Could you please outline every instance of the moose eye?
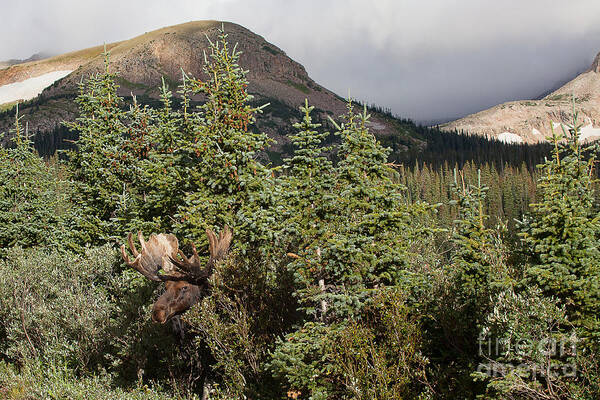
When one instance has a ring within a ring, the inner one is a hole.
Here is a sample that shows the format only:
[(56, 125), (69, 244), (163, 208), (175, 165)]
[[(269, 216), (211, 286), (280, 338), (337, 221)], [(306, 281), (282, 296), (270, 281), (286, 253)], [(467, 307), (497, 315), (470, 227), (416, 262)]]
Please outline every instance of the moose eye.
[(190, 286), (184, 286), (180, 289), (183, 291), (187, 291), (189, 287)]

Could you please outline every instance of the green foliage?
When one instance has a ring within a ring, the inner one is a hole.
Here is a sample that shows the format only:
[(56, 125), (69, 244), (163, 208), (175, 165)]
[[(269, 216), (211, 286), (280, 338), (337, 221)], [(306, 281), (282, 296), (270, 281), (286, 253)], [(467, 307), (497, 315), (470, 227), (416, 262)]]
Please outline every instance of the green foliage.
[(490, 217), (484, 221), (486, 227), (494, 229), (500, 219), (506, 225), (511, 239), (516, 236), (517, 229), (515, 221), (522, 219), (525, 213), (529, 211), (529, 204), (535, 201), (536, 189), (536, 181), (539, 175), (537, 171), (530, 171), (524, 163), (517, 167), (505, 164), (500, 170), (490, 163), (480, 165), (468, 162), (463, 165), (444, 163), (436, 168), (433, 164), (427, 164), (415, 163), (411, 166), (404, 166), (399, 169), (399, 182), (406, 187), (406, 196), (413, 201), (419, 200), (432, 204), (442, 203), (437, 210), (436, 220), (444, 227), (451, 227), (458, 216), (458, 210), (451, 201), (456, 200), (456, 195), (453, 189), (455, 181), (455, 170), (459, 170), (465, 183), (482, 181), (488, 188), (483, 200), (483, 212)]
[(310, 90), (304, 84), (291, 81), (292, 80), (288, 80), (287, 79), (286, 84), (300, 91), (305, 94), (309, 94), (310, 92)]
[[(415, 221), (430, 209), (426, 204), (407, 204), (402, 194), (403, 187), (392, 181), (393, 170), (385, 164), (388, 153), (368, 131), (367, 124), (369, 117), (366, 112), (355, 115), (349, 102), (348, 113), (343, 117), (344, 123), (336, 128), (342, 141), (338, 153), (339, 162), (335, 167), (319, 154), (318, 143), (326, 137), (313, 130), (316, 126), (311, 123), (308, 106), (303, 109), (305, 116), (302, 124), (296, 127), (302, 130), (293, 140), (299, 148), (294, 158), (287, 160), (284, 165), (291, 172), (282, 179), (285, 190), (283, 196), (290, 223), (283, 228), (293, 232), (301, 241), (293, 243), (295, 261), (290, 264), (299, 285), (301, 298), (308, 302), (306, 311), (313, 314), (318, 312), (314, 306), (317, 302), (332, 303), (332, 313), (326, 317), (349, 315), (360, 307), (363, 290), (379, 284), (396, 284), (407, 264), (411, 242), (424, 235), (429, 229)], [(402, 241), (394, 234), (401, 230), (404, 236)]]
[[(0, 359), (21, 366), (39, 363), (59, 368), (66, 377), (90, 374), (105, 374), (104, 380), (112, 379), (111, 385), (160, 379), (175, 387), (182, 385), (182, 393), (188, 390), (179, 380), (185, 381), (193, 369), (179, 352), (170, 329), (154, 326), (149, 319), (149, 306), (153, 297), (152, 288), (132, 271), (121, 275), (116, 251), (107, 246), (88, 250), (84, 256), (62, 251), (49, 251), (37, 248), (26, 250), (16, 247), (7, 252), (6, 260), (0, 261)], [(51, 385), (54, 378), (48, 375), (44, 384)], [(178, 377), (173, 380), (169, 374), (174, 374)]]
[[(555, 135), (553, 156), (542, 165), (538, 195), (534, 190), (538, 173), (529, 171), (544, 147), (507, 146), (394, 120), (405, 134), (378, 139), (370, 133), (367, 108), (357, 114), (351, 101), (340, 122), (330, 121), (335, 134), (321, 131), (322, 113), (305, 103), (287, 146), (294, 149), (277, 169), (263, 163), (271, 141), (254, 126), (264, 106), (252, 105), (246, 73), (238, 64), (239, 55), (222, 30), (211, 44), (202, 80), (185, 75), (174, 95), (164, 81), (155, 108), (134, 99), (130, 106), (117, 94), (119, 77), (107, 70), (81, 82), (77, 103), (81, 116), (67, 127), (79, 134), (77, 149), (69, 154), (67, 175), (57, 159), (46, 163), (34, 152), (17, 116), (12, 147), (0, 149), (0, 396), (10, 398), (198, 398), (205, 389), (209, 399), (351, 399), (497, 398), (592, 399), (598, 397), (598, 315), (600, 306), (597, 201), (594, 175), (595, 149), (579, 145), (576, 123), (563, 143)], [(235, 231), (231, 256), (217, 265), (204, 298), (183, 316), (186, 336), (175, 338), (170, 326), (150, 323), (149, 308), (159, 286), (122, 267), (113, 245), (131, 231), (176, 233), (184, 248), (194, 241), (202, 249), (205, 229), (226, 226)], [(480, 340), (541, 344), (537, 347), (514, 346), (494, 354), (477, 349)], [(549, 354), (551, 341), (570, 341), (577, 336), (581, 344), (565, 354)], [(513, 218), (521, 218), (537, 198), (521, 228), (524, 248), (515, 252)], [(270, 114), (291, 121), (287, 106), (278, 103)], [(498, 374), (489, 374), (488, 367), (505, 366)], [(450, 171), (462, 166), (461, 181)], [(574, 365), (577, 376), (563, 373)], [(412, 168), (389, 161), (409, 161)]]
[(593, 383), (598, 377), (598, 321), (598, 281), (600, 277), (597, 242), (599, 225), (595, 203), (593, 168), (595, 161), (595, 148), (580, 145), (577, 117), (574, 112), (574, 122), (564, 137), (554, 134), (551, 139), (554, 146), (553, 157), (541, 165), (542, 175), (538, 182), (539, 200), (532, 205), (531, 212), (521, 225), (523, 242), (528, 258), (520, 293), (509, 287), (491, 298), (493, 306), (483, 327), (481, 338), (494, 343), (484, 355), (485, 361), (473, 375), (487, 384), (486, 398), (514, 398), (589, 399), (597, 397), (598, 390)]
[(64, 217), (68, 215), (69, 199), (72, 193), (68, 184), (59, 178), (60, 168), (48, 165), (36, 153), (29, 138), (24, 135), (17, 106), (14, 130), (12, 134), (13, 147), (0, 149), (0, 241), (1, 255), (7, 247), (17, 245), (24, 247), (29, 247), (35, 245), (58, 246), (67, 234)]
[(185, 318), (192, 331), (196, 333), (196, 349), (209, 349), (212, 361), (211, 371), (218, 378), (212, 386), (213, 398), (273, 398), (279, 389), (265, 365), (270, 358), (268, 351), (278, 335), (282, 335), (289, 325), (298, 319), (296, 300), (290, 294), (293, 281), (286, 269), (279, 266), (275, 272), (269, 271), (263, 265), (263, 257), (255, 253), (242, 256), (233, 255), (218, 265), (211, 279), (212, 289), (206, 297), (186, 314)]
[(117, 400), (145, 400), (192, 399), (197, 397), (185, 397), (168, 393), (158, 385), (151, 386), (139, 385), (132, 389), (113, 388), (110, 377), (100, 375), (79, 377), (63, 365), (50, 362), (33, 362), (29, 363), (18, 371), (13, 367), (0, 361), (0, 394), (5, 400), (51, 399), (94, 400), (112, 399)]
[(421, 353), (421, 331), (403, 300), (399, 289), (373, 291), (369, 307), (363, 309), (360, 315), (343, 323), (328, 325), (318, 322), (307, 322), (299, 329), (278, 342), (270, 367), (276, 375), (285, 380), (288, 386), (288, 394), (306, 395), (313, 399), (345, 398), (364, 399), (394, 399), (425, 398), (430, 391), (425, 372), (427, 360)]
[(458, 218), (455, 222), (452, 238), (455, 248), (452, 259), (452, 264), (457, 291), (460, 295), (464, 304), (463, 309), (475, 325), (480, 323), (482, 318), (489, 310), (491, 296), (501, 287), (511, 284), (506, 265), (506, 250), (501, 238), (503, 227), (499, 227), (495, 230), (486, 227), (486, 220), (490, 217), (484, 213), (484, 201), (488, 188), (481, 184), (481, 179), (479, 174), (477, 185), (465, 184), (462, 175), (460, 184), (455, 175), (454, 191), (457, 198), (454, 202), (458, 209)]
[[(264, 205), (269, 203), (268, 191), (262, 190), (272, 180), (269, 171), (256, 158), (269, 142), (265, 134), (252, 132), (250, 128), (262, 107), (254, 108), (247, 103), (253, 98), (247, 92), (246, 72), (238, 66), (239, 52), (228, 49), (225, 32), (221, 32), (218, 42), (211, 43), (211, 52), (205, 66), (207, 81), (191, 78), (184, 74), (179, 91), (182, 109), (173, 108), (173, 95), (164, 82), (161, 91), (162, 108), (158, 109), (141, 106), (136, 100), (127, 111), (122, 108), (123, 100), (117, 94), (116, 76), (109, 71), (106, 53), (106, 73), (93, 76), (81, 85), (78, 103), (81, 115), (70, 127), (80, 133), (76, 152), (72, 152), (69, 161), (77, 186), (83, 216), (77, 221), (83, 242), (101, 242), (124, 237), (127, 232), (139, 229), (147, 231), (172, 231), (191, 240), (203, 240), (206, 227), (231, 225), (243, 242), (265, 240), (266, 234)], [(190, 96), (203, 94), (207, 100), (195, 113), (190, 108)]]
[(82, 210), (75, 222), (82, 243), (96, 243), (123, 236), (128, 228), (127, 224), (120, 224), (119, 220), (128, 212), (130, 213), (138, 208), (139, 197), (131, 186), (135, 169), (131, 168), (130, 155), (126, 150), (126, 133), (128, 129), (126, 123), (130, 114), (121, 109), (122, 100), (117, 94), (116, 75), (109, 71), (108, 62), (108, 53), (105, 53), (106, 71), (102, 74), (93, 75), (86, 81), (80, 83), (80, 93), (76, 100), (80, 115), (75, 122), (67, 124), (70, 129), (78, 132), (77, 150), (70, 153), (69, 162), (77, 190), (77, 204)]
[(426, 375), (427, 358), (422, 355), (422, 336), (421, 327), (411, 313), (411, 308), (404, 302), (402, 293), (396, 289), (376, 291), (373, 297), (373, 301), (363, 315), (360, 321), (352, 321), (339, 332), (332, 353), (348, 397), (359, 399), (394, 399), (427, 398), (432, 394)]
[(3, 358), (20, 361), (35, 357), (45, 360), (55, 360), (73, 369), (85, 370), (101, 362), (109, 344), (111, 319), (116, 306), (111, 297), (111, 289), (119, 283), (120, 279), (113, 269), (116, 253), (108, 248), (93, 249), (84, 257), (62, 252), (50, 252), (36, 249), (26, 250), (17, 247), (8, 251), (6, 260), (0, 262), (0, 303), (3, 338), (1, 348)]
[(333, 386), (329, 379), (334, 367), (329, 352), (331, 346), (330, 341), (336, 334), (336, 327), (331, 327), (319, 322), (308, 322), (292, 333), (286, 335), (285, 340), (279, 339), (276, 348), (273, 353), (270, 366), (275, 376), (285, 381), (288, 387), (287, 393), (307, 394), (312, 399), (327, 399)]
[(532, 258), (526, 272), (526, 284), (539, 286), (546, 295), (557, 297), (567, 308), (568, 315), (574, 324), (582, 328), (585, 336), (596, 335), (599, 329), (598, 316), (600, 309), (600, 251), (598, 244), (600, 229), (593, 186), (594, 180), (593, 170), (596, 162), (595, 147), (584, 147), (580, 142), (580, 126), (574, 113), (574, 121), (563, 137), (553, 133), (552, 141), (555, 147), (552, 156), (541, 167), (543, 174), (538, 183), (539, 193), (539, 202), (532, 204), (531, 216), (523, 222), (522, 235), (526, 250)]
[[(403, 187), (393, 182), (393, 170), (386, 164), (388, 153), (368, 131), (367, 124), (369, 117), (367, 113), (355, 114), (351, 102), (340, 126), (334, 123), (342, 140), (336, 157), (341, 160), (335, 165), (322, 154), (329, 149), (319, 146), (329, 134), (317, 132), (319, 125), (312, 122), (311, 110), (307, 103), (301, 109), (304, 115), (302, 122), (295, 125), (299, 132), (291, 137), (296, 149), (293, 157), (284, 161), (284, 168), (288, 173), (281, 177), (281, 197), (283, 224), (280, 236), (293, 261), (287, 266), (296, 279), (296, 294), (306, 315), (306, 321), (277, 343), (270, 366), (275, 376), (287, 381), (290, 396), (304, 393), (314, 399), (342, 397), (346, 383), (349, 396), (354, 391), (364, 390), (364, 399), (374, 395), (384, 399), (391, 392), (396, 396), (403, 392), (407, 377), (388, 387), (404, 370), (396, 365), (383, 351), (392, 344), (385, 342), (386, 333), (370, 331), (377, 329), (367, 321), (376, 312), (365, 309), (373, 300), (370, 292), (380, 285), (398, 285), (402, 283), (409, 263), (411, 245), (428, 234), (431, 229), (418, 220), (431, 209), (427, 204), (408, 204), (402, 195)], [(395, 325), (396, 345), (401, 346), (419, 329), (409, 332)], [(366, 353), (358, 350), (361, 345), (351, 338), (358, 331), (363, 332), (370, 346)], [(406, 365), (414, 362), (415, 351), (407, 352)], [(397, 311), (404, 310), (397, 299), (391, 307)], [(371, 362), (377, 362), (378, 374), (372, 366)], [(358, 326), (350, 323), (355, 319), (361, 321)], [(406, 314), (395, 316), (402, 321)], [(402, 231), (402, 242), (396, 233)], [(389, 370), (381, 369), (390, 362)]]
[[(588, 388), (590, 384), (581, 376), (579, 366), (588, 355), (578, 354), (581, 350), (575, 331), (571, 330), (565, 307), (556, 304), (555, 299), (545, 297), (539, 289), (533, 288), (527, 293), (517, 294), (511, 288), (499, 293), (494, 299), (494, 306), (488, 316), (479, 340), (479, 352), (484, 358), (473, 376), (488, 383), (485, 398), (513, 398), (590, 399), (594, 397)], [(591, 362), (593, 358), (585, 361)]]
[[(255, 112), (261, 112), (263, 107), (253, 108), (248, 104), (252, 97), (247, 91), (246, 71), (238, 65), (240, 53), (234, 48), (229, 50), (226, 34), (221, 30), (218, 41), (210, 44), (210, 54), (203, 70), (210, 79), (204, 82), (199, 80), (190, 80), (191, 92), (205, 95), (208, 101), (200, 107), (201, 114), (194, 141), (180, 145), (183, 151), (191, 151), (197, 155), (197, 161), (186, 170), (193, 190), (187, 193), (176, 217), (180, 221), (175, 228), (177, 232), (184, 232), (189, 238), (202, 238), (206, 227), (229, 225), (244, 242), (260, 242), (268, 237), (266, 208), (270, 205), (269, 190), (265, 190), (271, 183), (270, 171), (257, 160), (258, 154), (271, 142), (264, 133), (255, 133), (250, 129), (255, 120)], [(184, 107), (184, 119), (189, 118)]]

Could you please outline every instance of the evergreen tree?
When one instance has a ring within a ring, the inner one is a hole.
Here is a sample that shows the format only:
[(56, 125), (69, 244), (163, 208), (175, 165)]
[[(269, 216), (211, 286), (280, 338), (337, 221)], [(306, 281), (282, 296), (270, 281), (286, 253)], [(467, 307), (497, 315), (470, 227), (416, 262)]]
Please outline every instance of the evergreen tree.
[(484, 210), (484, 202), (488, 188), (481, 183), (481, 177), (478, 176), (477, 185), (465, 184), (462, 176), (459, 184), (455, 173), (455, 179), (454, 190), (457, 197), (453, 202), (458, 207), (458, 215), (452, 237), (455, 248), (452, 260), (458, 287), (468, 310), (468, 315), (475, 317), (475, 322), (480, 323), (482, 316), (487, 314), (490, 300), (495, 285), (508, 277), (505, 270), (505, 250), (497, 230), (492, 229), (486, 226), (486, 221), (489, 217)]
[(38, 156), (34, 149), (28, 133), (23, 131), (18, 104), (16, 108), (14, 129), (11, 133), (13, 146), (9, 148), (0, 148), (0, 248), (4, 249), (16, 245), (24, 247), (30, 247), (35, 245), (58, 246), (67, 237), (65, 218), (69, 208), (68, 200), (71, 194), (68, 183), (57, 178), (57, 173)]
[[(443, 350), (439, 356), (443, 365), (451, 365), (459, 371), (456, 375), (460, 376), (458, 385), (462, 386), (467, 398), (477, 391), (470, 379), (463, 377), (473, 371), (473, 363), (478, 361), (477, 344), (480, 331), (493, 304), (492, 299), (501, 290), (514, 284), (507, 265), (507, 251), (500, 237), (505, 229), (501, 224), (493, 229), (488, 226), (489, 215), (485, 212), (485, 199), (488, 188), (482, 184), (479, 171), (476, 176), (476, 184), (466, 183), (463, 174), (454, 170), (453, 199), (450, 203), (456, 206), (457, 215), (450, 238), (453, 245), (450, 265), (445, 267), (449, 293), (445, 293), (444, 303), (433, 305), (433, 312), (440, 320), (440, 326), (434, 326), (432, 337), (439, 335)], [(442, 332), (436, 333), (441, 326)], [(442, 376), (447, 372), (443, 371)]]
[[(302, 123), (295, 125), (299, 132), (292, 137), (297, 149), (294, 157), (284, 162), (289, 175), (282, 177), (283, 187), (292, 189), (284, 198), (291, 224), (289, 231), (298, 235), (297, 252), (288, 254), (294, 259), (287, 267), (293, 272), (296, 282), (296, 294), (307, 317), (304, 322), (277, 345), (270, 365), (275, 375), (285, 379), (292, 389), (309, 394), (314, 400), (342, 396), (343, 390), (332, 382), (343, 377), (343, 365), (363, 365), (368, 362), (359, 354), (336, 360), (333, 355), (340, 352), (330, 340), (346, 337), (348, 321), (369, 318), (369, 312), (364, 308), (372, 302), (382, 286), (395, 285), (401, 288), (406, 277), (412, 244), (430, 231), (423, 218), (432, 207), (422, 203), (408, 204), (403, 194), (403, 187), (392, 179), (395, 173), (386, 163), (389, 152), (368, 131), (369, 116), (365, 111), (356, 115), (350, 102), (342, 124), (333, 123), (341, 140), (337, 156), (340, 161), (334, 166), (322, 156), (317, 144), (327, 136), (318, 132), (310, 117), (311, 108), (307, 104), (301, 109), (304, 114)], [(373, 347), (386, 347), (382, 341)]]
[(66, 125), (78, 133), (77, 150), (69, 152), (69, 165), (76, 183), (78, 193), (75, 200), (82, 212), (74, 222), (74, 230), (78, 231), (81, 243), (94, 243), (122, 237), (133, 227), (120, 221), (126, 215), (132, 216), (139, 207), (139, 199), (132, 184), (136, 169), (132, 162), (131, 154), (126, 151), (125, 141), (129, 130), (127, 126), (128, 114), (122, 110), (123, 99), (117, 93), (116, 75), (109, 70), (109, 54), (105, 52), (105, 71), (101, 74), (94, 74), (87, 80), (80, 83), (80, 93), (76, 100), (80, 114), (76, 121)]
[(575, 112), (573, 124), (560, 135), (553, 132), (551, 139), (554, 147), (553, 156), (541, 165), (542, 175), (538, 182), (539, 201), (531, 205), (531, 213), (522, 226), (522, 237), (531, 261), (526, 271), (526, 284), (538, 285), (546, 296), (556, 296), (566, 307), (572, 322), (583, 329), (584, 334), (597, 334), (599, 326), (598, 317), (600, 310), (600, 251), (598, 247), (600, 236), (600, 225), (596, 208), (594, 204), (594, 165), (596, 161), (595, 146), (583, 146), (580, 142), (580, 126)]
[(272, 183), (271, 171), (258, 160), (260, 154), (270, 142), (266, 134), (254, 132), (251, 128), (257, 112), (261, 112), (266, 105), (256, 108), (249, 105), (252, 96), (247, 91), (246, 71), (238, 65), (240, 53), (236, 48), (230, 49), (227, 40), (227, 34), (221, 29), (217, 43), (210, 43), (210, 53), (204, 68), (208, 81), (193, 79), (189, 81), (191, 93), (206, 95), (207, 101), (200, 108), (201, 119), (197, 123), (194, 141), (181, 146), (184, 151), (190, 151), (197, 155), (196, 162), (187, 169), (188, 178), (193, 184), (193, 191), (186, 193), (183, 205), (178, 209), (176, 231), (185, 232), (193, 238), (203, 238), (205, 227), (229, 225), (234, 227), (237, 236), (244, 243), (270, 239), (266, 221), (270, 219), (266, 210), (271, 201), (271, 190), (266, 190)]
[(284, 172), (280, 179), (281, 188), (280, 193), (282, 207), (281, 220), (286, 222), (281, 226), (282, 245), (289, 251), (296, 252), (310, 246), (313, 241), (318, 240), (326, 236), (333, 216), (332, 210), (334, 197), (332, 191), (335, 185), (334, 171), (332, 162), (324, 155), (330, 148), (322, 146), (322, 142), (329, 136), (328, 132), (319, 133), (316, 129), (320, 128), (321, 124), (312, 123), (311, 113), (314, 108), (306, 101), (304, 106), (299, 108), (303, 115), (302, 121), (293, 125), (299, 131), (289, 137), (296, 148), (293, 157), (284, 160), (283, 168)]

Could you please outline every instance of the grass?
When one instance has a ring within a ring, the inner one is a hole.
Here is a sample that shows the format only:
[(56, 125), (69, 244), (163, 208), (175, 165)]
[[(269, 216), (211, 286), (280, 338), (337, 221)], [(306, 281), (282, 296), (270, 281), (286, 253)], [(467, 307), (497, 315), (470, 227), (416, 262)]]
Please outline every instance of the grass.
[(116, 79), (117, 83), (122, 87), (126, 87), (132, 89), (136, 89), (145, 90), (150, 89), (146, 85), (139, 83), (132, 82), (120, 76), (119, 75)]
[(524, 101), (520, 103), (522, 106), (537, 106), (537, 102), (533, 101)]
[(549, 100), (553, 101), (568, 100), (570, 99), (570, 95), (568, 94), (558, 94), (547, 98)]
[[(572, 99), (572, 95), (568, 94), (564, 93), (566, 94), (558, 94), (547, 98), (547, 100), (554, 101), (569, 101), (569, 103)], [(584, 96), (580, 97), (575, 97), (575, 103), (580, 104), (583, 102), (586, 102), (590, 100), (591, 95), (589, 94), (585, 94)]]
[(0, 104), (0, 113), (4, 112), (9, 111), (15, 107), (18, 102), (16, 101), (14, 102)]
[(125, 400), (169, 400), (182, 399), (182, 396), (172, 395), (159, 386), (151, 387), (142, 384), (129, 388), (123, 388), (115, 387), (111, 376), (102, 375), (78, 376), (66, 367), (52, 363), (42, 363), (34, 359), (19, 369), (0, 360), (0, 398), (8, 400), (51, 399), (96, 400), (104, 399)]
[(306, 94), (310, 93), (310, 91), (308, 87), (303, 84), (294, 82), (288, 79), (286, 83), (288, 85)]
[[(167, 27), (146, 33), (128, 40), (106, 44), (106, 48), (113, 55), (121, 54), (140, 44), (157, 38), (166, 33), (188, 34), (198, 30), (204, 30), (221, 25), (216, 21), (202, 21), (200, 22), (191, 22), (173, 26)], [(60, 55), (46, 59), (13, 66), (13, 68), (27, 68), (32, 65), (37, 65), (41, 66), (45, 65), (66, 64), (74, 62), (78, 62), (84, 64), (101, 55), (104, 50), (104, 45), (97, 46)]]
[(265, 45), (262, 46), (263, 50), (264, 50), (274, 55), (278, 55), (282, 53), (281, 52), (270, 46), (265, 44)]

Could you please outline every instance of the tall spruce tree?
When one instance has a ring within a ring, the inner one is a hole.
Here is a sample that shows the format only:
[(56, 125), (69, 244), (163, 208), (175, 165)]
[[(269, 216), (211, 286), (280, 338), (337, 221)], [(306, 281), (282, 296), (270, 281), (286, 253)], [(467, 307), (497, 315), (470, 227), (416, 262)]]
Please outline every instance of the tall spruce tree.
[(403, 194), (404, 187), (393, 180), (394, 172), (387, 162), (389, 151), (380, 144), (368, 130), (369, 116), (365, 110), (357, 115), (350, 100), (347, 113), (339, 124), (332, 120), (341, 141), (337, 155), (339, 162), (334, 166), (323, 156), (318, 145), (327, 135), (317, 132), (318, 125), (313, 123), (310, 114), (311, 108), (306, 104), (302, 109), (303, 121), (295, 127), (300, 131), (292, 137), (297, 148), (295, 154), (283, 164), (290, 173), (282, 178), (285, 187), (291, 190), (284, 197), (291, 223), (289, 230), (299, 237), (296, 245), (297, 253), (288, 254), (294, 259), (288, 266), (296, 278), (296, 295), (306, 316), (304, 322), (277, 344), (270, 366), (276, 376), (285, 379), (293, 390), (305, 393), (315, 400), (343, 396), (344, 389), (333, 383), (343, 375), (342, 367), (333, 355), (338, 352), (333, 341), (342, 334), (348, 321), (367, 318), (366, 307), (384, 286), (402, 286), (409, 261), (412, 243), (429, 231), (421, 219), (431, 207), (422, 203), (408, 204)]
[(425, 230), (417, 221), (430, 207), (423, 203), (407, 204), (403, 194), (404, 187), (393, 181), (394, 170), (386, 164), (389, 150), (383, 147), (368, 130), (369, 116), (366, 111), (355, 115), (352, 103), (348, 102), (348, 111), (340, 125), (334, 122), (341, 140), (337, 156), (340, 161), (333, 169), (330, 163), (322, 157), (316, 145), (324, 136), (316, 132), (305, 107), (303, 123), (297, 126), (301, 131), (294, 139), (298, 149), (294, 157), (286, 162), (290, 169), (290, 175), (286, 178), (288, 186), (294, 187), (295, 193), (289, 196), (290, 207), (299, 207), (295, 211), (302, 220), (302, 244), (298, 250), (297, 259), (291, 264), (301, 285), (301, 292), (321, 305), (312, 311), (323, 313), (324, 303), (331, 304), (330, 313), (343, 315), (359, 310), (365, 289), (384, 284), (398, 284), (408, 261), (411, 241)]
[(289, 251), (296, 252), (307, 247), (314, 241), (325, 236), (333, 215), (330, 211), (334, 206), (332, 192), (335, 182), (332, 161), (325, 155), (332, 148), (322, 146), (322, 142), (329, 136), (329, 132), (321, 132), (317, 131), (321, 124), (313, 123), (311, 113), (314, 108), (305, 101), (305, 105), (299, 108), (303, 115), (301, 122), (295, 123), (293, 127), (299, 131), (289, 137), (296, 148), (293, 157), (284, 160), (283, 168), (284, 172), (280, 179), (281, 212), (280, 217), (285, 223), (281, 225), (282, 244)]
[(541, 165), (542, 175), (538, 181), (539, 201), (531, 205), (531, 213), (522, 226), (522, 237), (527, 250), (531, 256), (531, 261), (526, 270), (526, 284), (539, 286), (545, 295), (557, 297), (566, 307), (572, 322), (583, 329), (584, 334), (598, 334), (600, 326), (598, 319), (600, 311), (600, 250), (597, 243), (600, 238), (600, 221), (594, 202), (594, 168), (596, 160), (596, 146), (586, 146), (581, 143), (580, 126), (574, 111), (573, 123), (560, 135), (553, 132), (551, 139), (554, 150), (551, 158)]
[(79, 86), (80, 93), (76, 100), (79, 110), (79, 117), (73, 122), (65, 124), (71, 129), (79, 133), (76, 151), (71, 151), (69, 157), (69, 165), (75, 181), (78, 193), (75, 200), (81, 212), (73, 222), (81, 243), (97, 243), (124, 236), (128, 230), (136, 229), (129, 223), (139, 207), (139, 197), (135, 193), (133, 182), (135, 178), (135, 163), (125, 141), (130, 131), (127, 125), (128, 113), (122, 109), (123, 100), (117, 93), (116, 75), (109, 70), (109, 53), (105, 51), (105, 72), (92, 75), (86, 80), (81, 82)]
[(208, 99), (200, 108), (201, 120), (197, 123), (194, 142), (186, 144), (183, 149), (191, 150), (197, 157), (197, 162), (186, 171), (189, 175), (189, 180), (193, 182), (194, 190), (187, 193), (177, 215), (176, 231), (184, 231), (193, 238), (203, 238), (205, 227), (229, 225), (236, 229), (236, 236), (243, 238), (242, 243), (271, 239), (266, 223), (270, 219), (266, 210), (271, 201), (271, 190), (263, 190), (272, 184), (271, 170), (259, 161), (260, 154), (270, 142), (266, 134), (253, 131), (252, 126), (258, 113), (267, 105), (255, 108), (248, 103), (254, 97), (247, 92), (246, 72), (238, 64), (240, 53), (235, 46), (230, 50), (225, 31), (220, 29), (218, 41), (210, 43), (210, 53), (203, 68), (208, 80), (191, 79), (189, 83), (191, 93), (202, 94)]
[(486, 223), (489, 217), (484, 208), (488, 187), (481, 183), (481, 177), (478, 173), (477, 185), (466, 184), (461, 173), (459, 180), (455, 171), (455, 181), (453, 188), (456, 199), (452, 202), (458, 207), (458, 215), (452, 235), (452, 241), (456, 247), (452, 257), (452, 262), (458, 287), (469, 315), (475, 318), (475, 323), (480, 323), (483, 316), (489, 312), (490, 297), (497, 286), (508, 282), (509, 276), (506, 270), (506, 251), (501, 239), (503, 225), (499, 226), (497, 230), (489, 228)]
[(16, 108), (14, 129), (10, 132), (12, 144), (9, 148), (0, 147), (0, 247), (2, 256), (5, 248), (16, 245), (27, 247), (37, 245), (56, 246), (62, 243), (67, 235), (65, 221), (70, 193), (68, 185), (58, 179), (57, 175), (36, 152), (27, 131), (23, 130), (18, 104)]

